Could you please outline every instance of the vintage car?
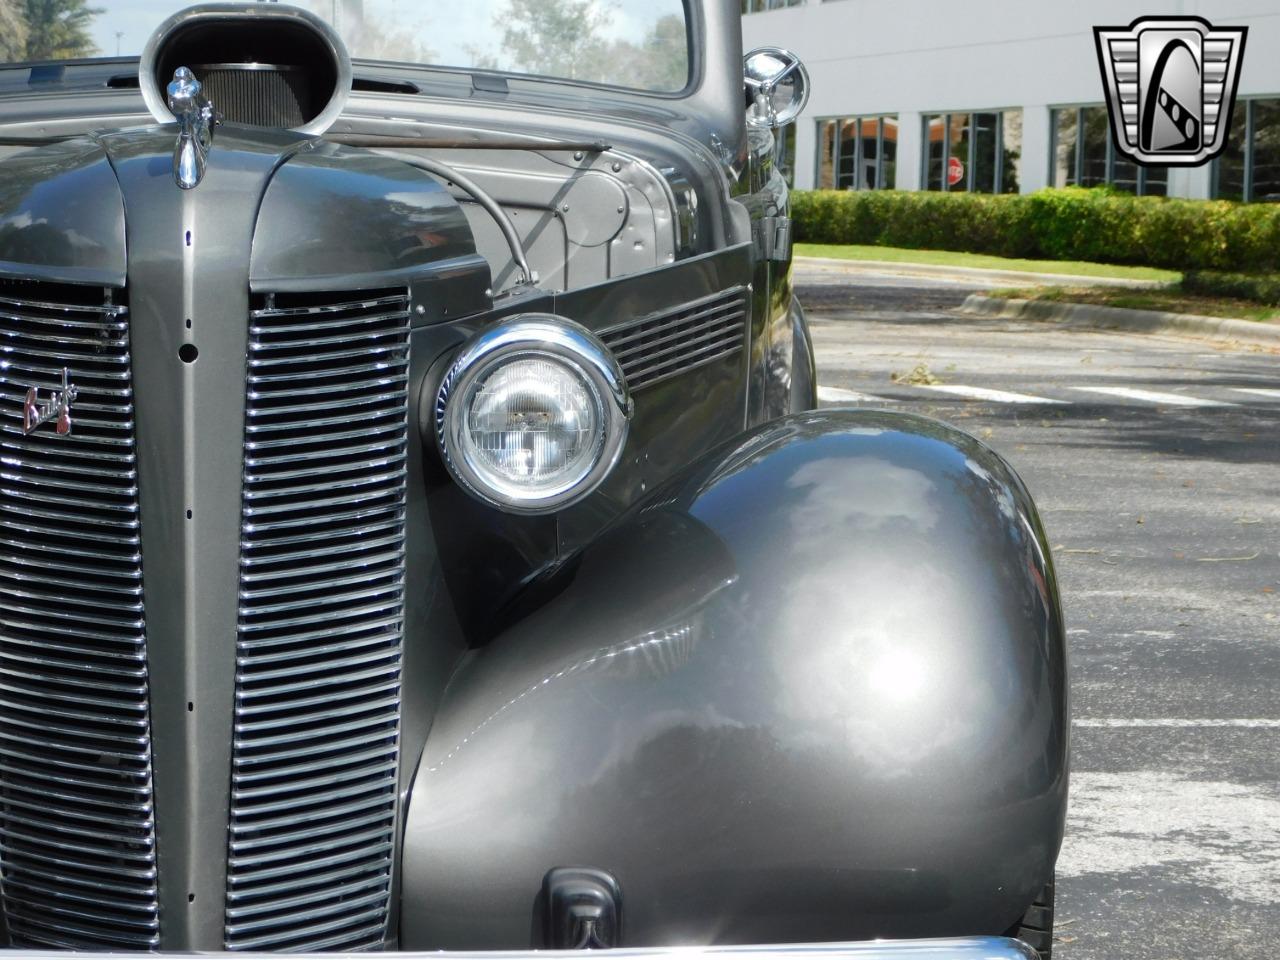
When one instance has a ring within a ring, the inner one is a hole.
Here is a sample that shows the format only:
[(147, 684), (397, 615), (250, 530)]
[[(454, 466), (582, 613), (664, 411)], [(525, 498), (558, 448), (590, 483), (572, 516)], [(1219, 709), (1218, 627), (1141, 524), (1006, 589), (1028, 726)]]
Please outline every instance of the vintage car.
[(604, 947), (635, 954), (963, 960), (1049, 954), (1054, 867), (1065, 819), (1068, 729), (1062, 619), (1046, 540), (1023, 483), (991, 449), (939, 422), (890, 412), (817, 407), (813, 346), (791, 286), (789, 201), (773, 137), (802, 108), (808, 77), (786, 50), (742, 51), (737, 0), (489, 0), (472, 4), (210, 4), (179, 11), (160, 0), (106, 1), (102, 31), (155, 30), (137, 55), (0, 65), (0, 878), (9, 951), (521, 951)]

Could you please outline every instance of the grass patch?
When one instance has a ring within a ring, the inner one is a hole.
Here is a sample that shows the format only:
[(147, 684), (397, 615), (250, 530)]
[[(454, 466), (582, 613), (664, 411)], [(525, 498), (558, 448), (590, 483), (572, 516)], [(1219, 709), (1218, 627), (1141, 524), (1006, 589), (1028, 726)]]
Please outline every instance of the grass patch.
[(1128, 290), (1109, 288), (1044, 287), (1040, 288), (1011, 288), (988, 291), (988, 295), (996, 297), (1098, 305), (1105, 306), (1267, 322), (1280, 321), (1280, 309), (1259, 304), (1242, 299), (1208, 296), (1184, 292), (1179, 288), (1164, 290)]
[(1011, 271), (1165, 282), (1177, 282), (1182, 278), (1179, 272), (1154, 268), (1093, 263), (1080, 261), (1035, 260), (1007, 258), (990, 255), (936, 250), (922, 250), (866, 245), (847, 245), (799, 243), (794, 245), (795, 255), (861, 261), (873, 261), (1006, 270)]

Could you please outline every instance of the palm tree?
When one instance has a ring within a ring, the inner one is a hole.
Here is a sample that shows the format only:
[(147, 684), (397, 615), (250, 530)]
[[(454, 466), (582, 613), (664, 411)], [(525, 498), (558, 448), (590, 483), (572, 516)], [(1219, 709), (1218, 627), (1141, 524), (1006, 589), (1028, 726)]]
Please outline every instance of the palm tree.
[(26, 22), (18, 0), (0, 0), (0, 62), (12, 62), (26, 59), (26, 49), (28, 33)]
[(91, 56), (98, 52), (89, 32), (92, 19), (104, 11), (100, 8), (89, 7), (88, 0), (25, 0), (25, 13), (29, 33), (26, 45), (26, 60), (66, 59)]

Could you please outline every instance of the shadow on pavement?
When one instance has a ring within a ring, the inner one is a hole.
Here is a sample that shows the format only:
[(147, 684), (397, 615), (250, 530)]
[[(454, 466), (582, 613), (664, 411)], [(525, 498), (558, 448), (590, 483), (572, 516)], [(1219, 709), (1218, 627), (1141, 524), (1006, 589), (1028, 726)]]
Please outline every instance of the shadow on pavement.
[[(1042, 440), (1061, 447), (1097, 450), (1124, 450), (1155, 453), (1163, 456), (1216, 461), (1227, 464), (1280, 464), (1280, 444), (1266, 439), (1280, 435), (1280, 409), (1144, 407), (1115, 403), (1075, 402), (1070, 406), (1055, 407), (1022, 414), (1026, 420), (1036, 416), (1050, 427), (1050, 434)], [(1141, 384), (1158, 391), (1161, 386)]]
[[(891, 322), (905, 312), (921, 312), (936, 313), (955, 310), (962, 305), (966, 297), (978, 288), (955, 286), (929, 286), (834, 283), (814, 283), (799, 280), (794, 287), (794, 292), (807, 312), (812, 313), (835, 310), (841, 312), (886, 314), (885, 319)], [(941, 318), (905, 318), (901, 319), (915, 321), (936, 320)]]

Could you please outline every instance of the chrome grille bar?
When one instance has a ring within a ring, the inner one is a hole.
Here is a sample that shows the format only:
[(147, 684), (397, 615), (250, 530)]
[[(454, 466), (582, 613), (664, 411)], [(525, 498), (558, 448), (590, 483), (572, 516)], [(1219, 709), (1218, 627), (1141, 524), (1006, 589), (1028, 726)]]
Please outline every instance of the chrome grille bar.
[(600, 335), (619, 361), (632, 391), (647, 387), (740, 352), (746, 343), (747, 300), (744, 288), (736, 289), (688, 303), (674, 309), (628, 322), (602, 331)]
[[(14, 946), (148, 951), (160, 945), (149, 707), (128, 311), (114, 290), (22, 281), (0, 281), (0, 863), (5, 917)], [(26, 389), (36, 386), (43, 397), (60, 386), (64, 366), (77, 390), (70, 435), (57, 435), (51, 422), (26, 437), (21, 428)]]
[(408, 438), (408, 296), (402, 289), (361, 294), (268, 295), (255, 302), (250, 325), (232, 795), (225, 943), (230, 950), (314, 951), (371, 949), (384, 944), (388, 917), (395, 818), (404, 601), (406, 465)]

